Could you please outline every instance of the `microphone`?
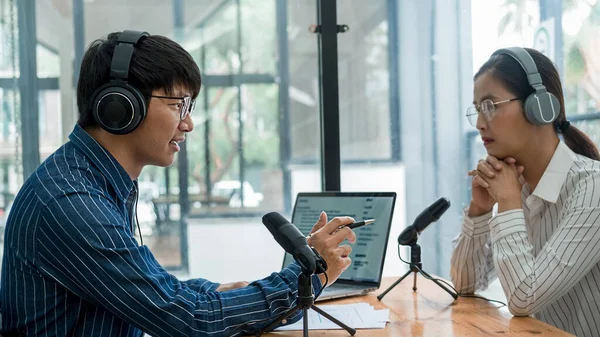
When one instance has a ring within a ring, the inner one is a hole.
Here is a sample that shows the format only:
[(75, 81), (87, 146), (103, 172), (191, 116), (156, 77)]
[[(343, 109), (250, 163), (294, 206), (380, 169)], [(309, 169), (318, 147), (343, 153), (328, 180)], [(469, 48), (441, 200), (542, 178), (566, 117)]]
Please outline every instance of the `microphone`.
[(401, 245), (413, 245), (417, 240), (418, 236), (429, 224), (438, 220), (450, 206), (450, 201), (447, 199), (442, 197), (435, 202), (420, 213), (415, 220), (412, 225), (407, 227), (398, 237), (398, 243)]
[(311, 275), (315, 272), (317, 265), (316, 259), (313, 250), (308, 246), (306, 238), (298, 229), (298, 228), (285, 219), (283, 216), (276, 212), (272, 212), (262, 216), (262, 222), (272, 234), (274, 238), (285, 251), (293, 256), (295, 260), (301, 267), (304, 274)]

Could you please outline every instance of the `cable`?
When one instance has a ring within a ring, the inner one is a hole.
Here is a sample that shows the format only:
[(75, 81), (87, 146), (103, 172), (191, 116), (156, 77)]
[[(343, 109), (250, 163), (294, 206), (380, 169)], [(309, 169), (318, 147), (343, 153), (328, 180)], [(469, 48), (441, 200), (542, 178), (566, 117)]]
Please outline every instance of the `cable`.
[(136, 224), (138, 229), (139, 237), (140, 235), (141, 246), (145, 245), (144, 244), (143, 241), (143, 237), (141, 231), (139, 222), (137, 212), (137, 201), (136, 203), (136, 211), (135, 209)]
[(134, 184), (135, 194), (136, 198), (135, 203), (133, 209), (133, 211), (135, 215), (136, 224), (140, 238), (141, 246), (143, 246), (144, 245), (143, 241), (143, 237), (141, 231), (140, 225), (138, 217), (138, 213), (137, 208), (139, 197), (139, 193), (137, 181)]
[(325, 283), (322, 287), (319, 292), (315, 297), (316, 300), (321, 294), (323, 290), (324, 289), (325, 289), (327, 285), (329, 280), (328, 281), (328, 276), (326, 272), (322, 273), (324, 274), (326, 279)]
[[(452, 289), (459, 297), (470, 298), (474, 298), (481, 299), (485, 300), (489, 302), (493, 302), (503, 305), (501, 306), (505, 306), (507, 305), (503, 302), (496, 300), (487, 298), (482, 296), (471, 294), (464, 294), (457, 291), (451, 284), (446, 281), (442, 279), (437, 278), (433, 278), (427, 275), (425, 275), (424, 271), (419, 268), (418, 266), (414, 265), (414, 266), (420, 273), (423, 277), (429, 280), (442, 282)], [(403, 259), (402, 258), (400, 252), (400, 245), (398, 245), (398, 255), (400, 260), (410, 266), (411, 264)]]

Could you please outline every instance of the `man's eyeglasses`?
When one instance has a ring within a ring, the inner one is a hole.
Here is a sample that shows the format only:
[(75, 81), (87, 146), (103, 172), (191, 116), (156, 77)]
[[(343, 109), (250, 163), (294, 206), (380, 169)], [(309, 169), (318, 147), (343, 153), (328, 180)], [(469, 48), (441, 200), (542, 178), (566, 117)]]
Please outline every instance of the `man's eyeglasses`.
[(467, 119), (468, 119), (470, 124), (475, 127), (477, 123), (478, 115), (481, 114), (485, 117), (488, 122), (494, 118), (496, 111), (496, 105), (497, 105), (517, 100), (520, 100), (520, 98), (514, 98), (495, 102), (493, 102), (489, 99), (482, 101), (480, 105), (474, 105), (468, 108), (466, 112)]
[(177, 97), (167, 96), (161, 96), (153, 95), (150, 97), (159, 98), (176, 100), (180, 100), (180, 102), (178, 103), (171, 103), (167, 105), (178, 104), (180, 104), (180, 120), (184, 120), (188, 115), (191, 115), (195, 108), (196, 102), (197, 101), (193, 100), (190, 96)]

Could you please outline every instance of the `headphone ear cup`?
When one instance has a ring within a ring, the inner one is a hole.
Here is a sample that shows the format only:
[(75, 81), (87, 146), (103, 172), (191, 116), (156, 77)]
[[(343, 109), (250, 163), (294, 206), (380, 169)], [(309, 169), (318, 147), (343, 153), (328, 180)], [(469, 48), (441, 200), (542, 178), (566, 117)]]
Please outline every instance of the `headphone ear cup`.
[(110, 83), (104, 87), (100, 88), (93, 102), (93, 114), (96, 121), (103, 129), (111, 133), (121, 135), (129, 133), (139, 126), (144, 118), (146, 113), (146, 105), (143, 96), (137, 89), (125, 83), (121, 83), (117, 85)]
[(557, 98), (551, 93), (545, 92), (538, 94), (534, 93), (527, 97), (524, 103), (524, 108), (526, 119), (531, 123), (537, 125), (545, 125), (554, 122), (559, 115), (560, 111), (560, 104)]
[(123, 85), (128, 89), (134, 101), (137, 101), (137, 104), (134, 104), (135, 109), (134, 110), (134, 114), (130, 128), (127, 128), (127, 133), (131, 132), (137, 128), (141, 124), (145, 118), (147, 111), (146, 101), (144, 97), (138, 89), (128, 84)]

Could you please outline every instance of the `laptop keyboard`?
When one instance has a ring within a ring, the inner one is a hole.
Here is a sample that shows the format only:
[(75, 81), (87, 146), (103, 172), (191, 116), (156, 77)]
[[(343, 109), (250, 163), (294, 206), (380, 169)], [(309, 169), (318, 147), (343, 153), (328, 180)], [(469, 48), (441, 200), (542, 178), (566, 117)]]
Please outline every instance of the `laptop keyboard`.
[(347, 292), (363, 290), (369, 288), (364, 286), (358, 286), (346, 285), (344, 286), (332, 286), (327, 288), (323, 290), (323, 293), (331, 294), (332, 293), (343, 293)]
[(346, 295), (357, 295), (367, 291), (368, 290), (374, 290), (374, 288), (370, 288), (365, 286), (341, 285), (336, 287), (335, 285), (322, 290), (324, 291), (318, 299), (325, 299), (343, 297)]

